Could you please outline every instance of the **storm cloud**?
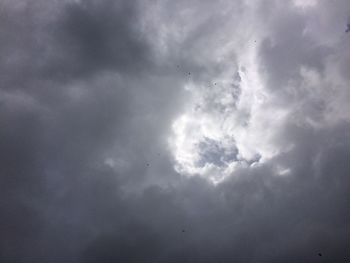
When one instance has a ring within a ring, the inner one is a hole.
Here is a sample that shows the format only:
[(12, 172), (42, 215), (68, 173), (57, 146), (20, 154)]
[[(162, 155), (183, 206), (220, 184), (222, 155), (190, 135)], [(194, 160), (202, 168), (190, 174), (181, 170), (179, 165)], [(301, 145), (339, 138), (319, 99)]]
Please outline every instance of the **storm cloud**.
[(0, 262), (244, 262), (350, 262), (349, 244), (350, 240), (350, 103), (350, 61), (348, 28), (350, 13), (350, 4), (347, 0), (327, 1), (243, 1), (214, 1), (102, 0), (26, 1), (0, 0)]

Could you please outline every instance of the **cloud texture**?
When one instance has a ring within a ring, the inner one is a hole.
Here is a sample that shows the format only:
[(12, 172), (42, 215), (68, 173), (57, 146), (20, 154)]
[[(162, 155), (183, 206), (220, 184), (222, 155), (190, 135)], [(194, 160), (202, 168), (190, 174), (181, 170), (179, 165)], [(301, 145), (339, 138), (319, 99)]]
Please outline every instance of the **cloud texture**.
[(28, 1), (0, 0), (0, 262), (219, 262), (350, 262), (348, 246), (350, 242), (350, 103), (350, 55), (349, 51), (350, 34), (346, 33), (350, 12), (350, 4), (347, 0), (327, 1), (234, 1), (184, 0), (174, 1), (74, 0), (54, 1), (34, 0)]

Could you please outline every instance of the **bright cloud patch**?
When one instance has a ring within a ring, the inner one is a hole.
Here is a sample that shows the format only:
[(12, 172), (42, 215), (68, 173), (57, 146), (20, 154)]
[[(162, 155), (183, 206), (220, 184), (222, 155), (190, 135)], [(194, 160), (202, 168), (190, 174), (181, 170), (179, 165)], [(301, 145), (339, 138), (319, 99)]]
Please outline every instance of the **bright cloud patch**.
[(288, 111), (277, 107), (272, 98), (268, 98), (262, 81), (254, 64), (253, 53), (241, 59), (245, 62), (236, 73), (223, 74), (222, 79), (218, 80), (207, 85), (201, 85), (194, 83), (189, 84), (186, 88), (191, 95), (191, 101), (187, 109), (173, 124), (173, 135), (170, 140), (176, 162), (176, 170), (181, 173), (189, 175), (199, 175), (207, 178), (216, 183), (230, 175), (239, 167), (250, 167), (267, 160), (276, 155), (280, 150), (273, 142), (273, 138), (281, 124), (286, 118)]
[[(316, 33), (327, 29), (327, 25), (316, 23), (314, 8), (320, 8), (317, 1), (291, 1), (286, 4), (277, 2), (275, 7), (271, 9), (264, 5), (253, 5), (246, 9), (240, 20), (231, 19), (228, 15), (223, 27), (211, 27), (205, 36), (205, 46), (201, 37), (194, 38), (191, 47), (194, 51), (194, 61), (198, 61), (200, 70), (194, 73), (185, 86), (189, 94), (188, 105), (173, 123), (173, 133), (170, 137), (171, 148), (176, 163), (174, 168), (182, 174), (203, 176), (217, 183), (234, 174), (237, 169), (254, 167), (273, 159), (273, 164), (276, 175), (286, 175), (291, 173), (293, 169), (278, 161), (280, 156), (292, 150), (298, 142), (298, 137), (292, 138), (285, 135), (289, 133), (288, 129), (316, 129), (320, 127), (336, 125), (341, 120), (348, 120), (348, 104), (344, 102), (348, 97), (345, 86), (348, 77), (340, 76), (337, 63), (348, 65), (349, 60), (344, 51), (347, 37), (344, 26), (346, 14), (345, 10), (342, 20), (333, 21), (339, 27), (323, 35)], [(247, 8), (250, 2), (245, 2)], [(235, 7), (231, 10), (240, 10)]]

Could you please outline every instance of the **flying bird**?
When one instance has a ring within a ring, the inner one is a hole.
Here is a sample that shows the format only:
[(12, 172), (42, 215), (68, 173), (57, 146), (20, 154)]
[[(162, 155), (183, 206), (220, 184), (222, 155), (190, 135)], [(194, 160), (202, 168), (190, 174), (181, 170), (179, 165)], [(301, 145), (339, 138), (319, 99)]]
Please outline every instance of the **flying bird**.
[(347, 23), (347, 28), (345, 32), (347, 33), (350, 32), (350, 22), (348, 25)]
[(317, 255), (321, 257), (323, 255), (321, 253), (317, 253), (319, 254)]

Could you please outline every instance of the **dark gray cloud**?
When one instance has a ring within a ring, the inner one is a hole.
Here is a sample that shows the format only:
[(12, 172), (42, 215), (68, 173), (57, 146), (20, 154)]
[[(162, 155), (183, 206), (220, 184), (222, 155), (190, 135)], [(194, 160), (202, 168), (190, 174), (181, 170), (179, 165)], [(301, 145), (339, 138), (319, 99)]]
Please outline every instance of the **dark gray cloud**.
[[(281, 3), (269, 0), (263, 5), (257, 2), (163, 1), (30, 1), (26, 3), (5, 0), (0, 3), (0, 236), (0, 262), (340, 262), (349, 262), (350, 225), (349, 130), (348, 53), (349, 35), (344, 32), (350, 12), (348, 1), (312, 3), (315, 1)], [(220, 182), (213, 185), (212, 177), (220, 178)]]
[[(133, 72), (145, 69), (150, 55), (148, 44), (144, 39), (143, 32), (139, 30), (141, 21), (138, 15), (138, 6), (137, 1), (131, 4), (124, 1), (104, 1), (98, 4), (94, 1), (85, 1), (81, 3), (72, 3), (68, 4), (63, 8), (61, 16), (53, 27), (56, 27), (59, 43), (58, 49), (63, 53), (55, 55), (55, 67), (49, 69), (53, 72), (65, 72), (69, 74), (73, 73), (86, 75), (99, 71), (109, 69), (126, 72)], [(59, 56), (64, 56), (63, 62)]]

